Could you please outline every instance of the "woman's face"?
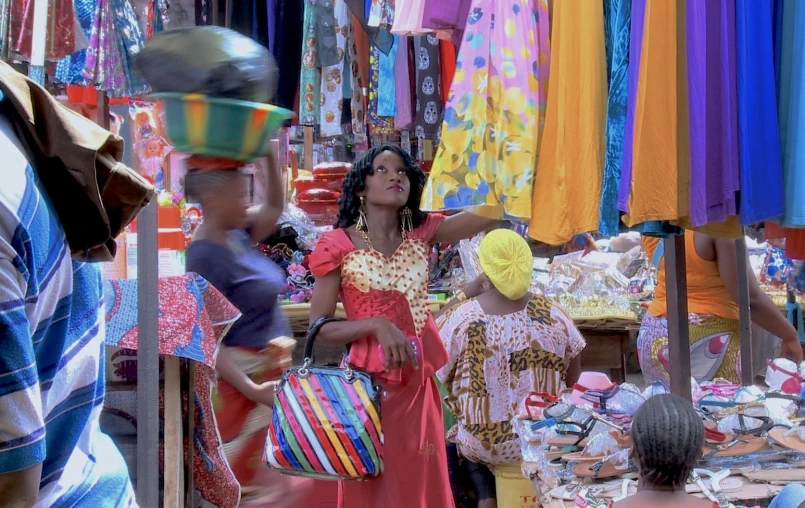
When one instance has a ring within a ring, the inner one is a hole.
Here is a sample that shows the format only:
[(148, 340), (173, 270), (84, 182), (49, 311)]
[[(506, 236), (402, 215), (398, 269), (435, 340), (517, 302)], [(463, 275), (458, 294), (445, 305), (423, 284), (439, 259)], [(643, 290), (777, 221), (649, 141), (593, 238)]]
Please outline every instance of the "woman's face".
[(411, 183), (403, 159), (395, 153), (387, 150), (376, 156), (372, 164), (373, 174), (366, 177), (363, 196), (366, 202), (378, 206), (392, 207), (399, 209), (405, 206), (409, 199)]
[[(244, 229), (248, 226), (247, 215), (249, 200), (248, 188), (246, 178), (242, 175), (238, 175), (231, 178), (216, 191), (209, 196), (207, 207), (210, 213), (215, 214), (217, 219), (226, 227), (231, 230), (238, 229)], [(206, 209), (204, 213), (208, 213)]]

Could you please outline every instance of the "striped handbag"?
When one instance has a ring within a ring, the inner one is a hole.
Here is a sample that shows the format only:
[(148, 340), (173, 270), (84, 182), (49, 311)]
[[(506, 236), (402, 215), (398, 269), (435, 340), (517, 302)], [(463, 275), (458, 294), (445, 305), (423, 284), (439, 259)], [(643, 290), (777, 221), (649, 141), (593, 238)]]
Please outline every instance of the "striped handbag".
[(269, 428), (264, 459), (271, 468), (285, 474), (321, 479), (340, 480), (362, 480), (377, 477), (383, 472), (383, 435), (380, 417), (381, 390), (368, 373), (350, 368), (345, 359), (345, 368), (314, 366), (313, 348), (315, 339), (322, 326), (337, 319), (326, 317), (316, 321), (308, 331), (303, 365), (287, 370), (276, 389), (271, 424)]

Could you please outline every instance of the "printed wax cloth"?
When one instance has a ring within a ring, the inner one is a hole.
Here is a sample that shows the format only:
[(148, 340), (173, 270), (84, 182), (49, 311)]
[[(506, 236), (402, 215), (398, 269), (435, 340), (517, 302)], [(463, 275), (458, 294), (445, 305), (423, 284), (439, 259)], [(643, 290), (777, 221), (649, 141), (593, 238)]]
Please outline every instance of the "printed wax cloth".
[[(200, 276), (192, 274), (181, 276), (160, 278), (158, 283), (159, 299), (159, 352), (163, 355), (171, 355), (196, 361), (211, 368), (215, 368), (215, 354), (218, 342), (240, 316), (239, 311), (218, 291)], [(104, 294), (106, 309), (106, 344), (110, 346), (136, 350), (138, 346), (138, 283), (134, 278), (104, 281)]]

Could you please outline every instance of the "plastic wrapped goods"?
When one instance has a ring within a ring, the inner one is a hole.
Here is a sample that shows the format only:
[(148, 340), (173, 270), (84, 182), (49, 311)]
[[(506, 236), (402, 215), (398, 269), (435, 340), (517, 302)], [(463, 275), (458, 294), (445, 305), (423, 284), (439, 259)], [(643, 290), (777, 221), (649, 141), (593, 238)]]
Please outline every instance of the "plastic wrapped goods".
[(137, 57), (136, 62), (138, 70), (155, 92), (197, 93), (217, 97), (264, 103), (269, 102), (275, 94), (278, 73), (275, 61), (266, 48), (255, 41), (232, 30), (216, 26), (200, 26), (164, 31), (151, 38)]

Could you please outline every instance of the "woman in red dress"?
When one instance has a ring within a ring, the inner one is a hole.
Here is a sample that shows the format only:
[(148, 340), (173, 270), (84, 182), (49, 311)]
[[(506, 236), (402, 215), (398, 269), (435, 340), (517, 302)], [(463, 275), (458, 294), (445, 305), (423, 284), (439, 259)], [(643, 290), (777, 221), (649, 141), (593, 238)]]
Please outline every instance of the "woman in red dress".
[(340, 482), (339, 487), (339, 507), (360, 508), (405, 508), (416, 507), (449, 508), (454, 506), (448, 473), (441, 400), (433, 375), (448, 359), (429, 309), (428, 298), (429, 253), (433, 244), (467, 238), (492, 226), (496, 221), (461, 212), (450, 217), (422, 212), (419, 204), (426, 177), (407, 152), (395, 145), (384, 145), (371, 149), (355, 163), (345, 179), (336, 229), (322, 237), (310, 260), (310, 268), (316, 279), (310, 318), (312, 322), (335, 313), (339, 295), (346, 311), (349, 321), (328, 323), (320, 331), (319, 340), (330, 345), (349, 345), (349, 364), (371, 373), (387, 392), (381, 403), (385, 448), (385, 469), (379, 478), (363, 482)]

